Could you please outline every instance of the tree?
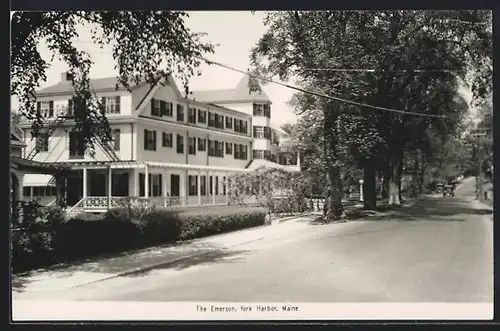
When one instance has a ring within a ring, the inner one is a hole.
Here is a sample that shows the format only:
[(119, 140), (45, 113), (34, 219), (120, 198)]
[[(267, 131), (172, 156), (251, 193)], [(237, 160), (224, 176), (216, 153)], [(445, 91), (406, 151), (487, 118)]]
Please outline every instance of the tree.
[[(12, 85), (11, 94), (17, 96), (20, 102), (19, 111), (33, 122), (33, 131), (36, 136), (44, 123), (42, 116), (35, 110), (34, 99), (36, 90), (46, 78), (46, 72), (53, 58), (57, 57), (68, 65), (72, 84), (74, 88), (74, 99), (76, 130), (82, 130), (88, 150), (93, 150), (93, 138), (99, 136), (109, 141), (111, 136), (106, 117), (99, 100), (92, 94), (89, 76), (89, 71), (93, 63), (89, 54), (73, 45), (78, 35), (77, 27), (83, 26), (91, 31), (93, 41), (98, 45), (111, 45), (118, 72), (118, 84), (129, 89), (132, 84), (145, 81), (153, 86), (163, 82), (170, 74), (180, 79), (187, 93), (189, 79), (195, 72), (200, 63), (199, 57), (206, 53), (213, 52), (213, 44), (199, 40), (202, 34), (191, 32), (185, 25), (186, 13), (175, 11), (107, 11), (93, 12), (69, 11), (67, 12), (17, 12), (12, 15), (11, 36), (11, 75)], [(44, 42), (53, 53), (52, 59), (43, 59), (36, 47)]]

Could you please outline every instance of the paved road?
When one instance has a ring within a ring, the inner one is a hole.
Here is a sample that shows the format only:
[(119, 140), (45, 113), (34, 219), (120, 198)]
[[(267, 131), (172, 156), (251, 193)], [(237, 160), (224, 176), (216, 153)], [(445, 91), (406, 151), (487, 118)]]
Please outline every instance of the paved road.
[[(468, 180), (458, 189), (455, 197), (428, 197), (394, 214), (373, 216), (369, 221), (354, 221), (342, 224), (308, 226), (282, 237), (276, 237), (251, 243), (143, 274), (118, 278), (59, 293), (52, 293), (52, 298), (79, 300), (164, 301), (327, 302), (490, 302), (493, 298), (493, 227), (492, 214), (473, 203), (473, 180)], [(46, 299), (50, 294), (26, 294), (26, 299)]]

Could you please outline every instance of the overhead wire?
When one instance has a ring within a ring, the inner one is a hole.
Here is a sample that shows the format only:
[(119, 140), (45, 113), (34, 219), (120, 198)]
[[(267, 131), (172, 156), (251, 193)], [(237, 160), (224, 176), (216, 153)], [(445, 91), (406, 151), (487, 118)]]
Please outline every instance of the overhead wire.
[[(429, 114), (409, 111), (405, 110), (383, 107), (359, 102), (329, 95), (324, 93), (301, 88), (266, 77), (254, 74), (244, 70), (238, 69), (216, 61), (210, 60), (201, 56), (193, 56), (209, 65), (214, 65), (233, 71), (238, 72), (258, 80), (265, 81), (304, 93), (317, 96), (344, 103), (350, 104), (361, 107), (397, 113), (416, 116), (436, 118), (446, 118), (446, 116), (442, 115)], [(75, 42), (90, 43), (94, 43), (93, 41), (89, 41), (78, 39)], [(321, 68), (311, 68), (312, 70)], [(106, 53), (106, 51), (97, 53)], [(367, 69), (358, 69), (362, 71)]]

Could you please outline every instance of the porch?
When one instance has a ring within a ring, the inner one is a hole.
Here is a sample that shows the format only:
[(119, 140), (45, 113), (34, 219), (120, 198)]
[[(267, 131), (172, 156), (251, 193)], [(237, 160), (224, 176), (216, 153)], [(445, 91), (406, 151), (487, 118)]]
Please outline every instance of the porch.
[(117, 161), (119, 162), (70, 162), (72, 171), (68, 176), (67, 197), (68, 213), (75, 214), (82, 212), (102, 213), (111, 208), (131, 206), (137, 204), (144, 204), (171, 208), (186, 207), (225, 205), (229, 203), (229, 184), (228, 177), (235, 173), (245, 171), (245, 169), (240, 169), (221, 167), (211, 167), (200, 165), (193, 165), (153, 162)]

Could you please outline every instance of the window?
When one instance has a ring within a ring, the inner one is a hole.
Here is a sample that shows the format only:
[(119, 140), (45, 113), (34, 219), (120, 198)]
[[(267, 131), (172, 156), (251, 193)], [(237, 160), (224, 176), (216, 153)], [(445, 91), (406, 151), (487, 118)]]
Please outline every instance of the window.
[(248, 156), (247, 157), (248, 147), (247, 145), (238, 144), (234, 144), (234, 158), (237, 159), (243, 160), (247, 160)]
[(219, 141), (215, 141), (215, 156), (218, 157), (224, 157), (224, 143)]
[(200, 181), (200, 191), (202, 192), (200, 192), (202, 196), (205, 196), (207, 194), (206, 189), (206, 176), (201, 176)]
[(177, 121), (184, 122), (184, 108), (183, 106), (178, 104), (177, 107)]
[[(148, 174), (148, 196), (157, 197), (163, 196), (162, 195), (162, 175), (160, 174)], [(145, 196), (145, 174), (140, 172), (139, 177), (139, 195), (141, 196)]]
[(70, 157), (77, 158), (81, 158), (84, 156), (85, 152), (85, 143), (83, 135), (81, 131), (71, 131), (69, 135), (69, 153)]
[(207, 147), (206, 148), (207, 140), (208, 139), (198, 138), (198, 139), (198, 151), (206, 151)]
[(120, 96), (116, 96), (112, 97), (102, 97), (101, 100), (105, 110), (106, 114), (119, 114), (120, 112)]
[(248, 133), (247, 122), (248, 121), (246, 121), (235, 119), (234, 122), (234, 130), (235, 132), (247, 134)]
[(151, 116), (161, 116), (161, 105), (160, 101), (161, 100), (153, 99), (151, 101)]
[(42, 152), (48, 152), (49, 148), (49, 136), (47, 132), (40, 132), (36, 139), (36, 149), (37, 153)]
[(253, 129), (253, 137), (256, 138), (264, 138), (264, 127), (260, 126), (254, 126)]
[(226, 195), (227, 193), (227, 187), (226, 178), (225, 175), (222, 179), (222, 183), (223, 187), (222, 185), (223, 191), (223, 195)]
[(37, 102), (37, 111), (43, 118), (47, 118), (55, 116), (54, 115), (54, 101), (48, 101), (44, 102)]
[(198, 122), (201, 123), (205, 124), (206, 122), (206, 116), (207, 112), (202, 110), (198, 109)]
[(264, 159), (264, 150), (254, 150), (253, 153), (253, 159)]
[(163, 116), (167, 116), (172, 117), (173, 115), (173, 104), (162, 100), (161, 102), (160, 100), (160, 115)]
[(264, 116), (270, 119), (271, 115), (270, 105), (266, 104), (255, 104), (254, 102), (253, 107), (253, 115), (256, 116)]
[(232, 154), (232, 148), (233, 144), (229, 142), (230, 143), (226, 142), (225, 145), (226, 148), (224, 149), (226, 150), (225, 153), (228, 154)]
[(215, 195), (219, 195), (219, 177), (217, 176), (215, 176)]
[(223, 129), (224, 127), (224, 117), (223, 115), (215, 114), (215, 127), (219, 129)]
[(177, 140), (176, 149), (177, 153), (182, 154), (184, 153), (184, 143), (183, 136), (178, 134), (177, 136)]
[(208, 114), (209, 118), (208, 119), (208, 126), (211, 127), (215, 127), (215, 114), (210, 112)]
[(188, 195), (191, 196), (197, 196), (198, 194), (197, 190), (198, 188), (198, 184), (197, 182), (198, 176), (196, 176), (188, 175)]
[(196, 153), (196, 138), (194, 137), (188, 137), (188, 153), (192, 155), (195, 155)]
[(163, 147), (169, 147), (169, 148), (173, 147), (173, 137), (172, 133), (167, 133), (163, 132), (162, 137), (162, 142)]
[(28, 197), (31, 196), (31, 187), (25, 186), (23, 188), (23, 195), (24, 197)]
[(208, 155), (211, 156), (215, 156), (215, 142), (211, 140), (208, 140)]
[(144, 129), (144, 149), (147, 150), (152, 151), (156, 151), (156, 131)]
[(231, 129), (232, 129), (233, 119), (231, 117), (227, 117), (226, 115), (225, 124), (226, 128)]
[(114, 129), (113, 132), (113, 145), (115, 150), (118, 151), (120, 150), (120, 137), (121, 133), (120, 129)]
[(192, 124), (196, 124), (196, 112), (194, 108), (189, 108), (188, 111), (188, 122)]
[(160, 174), (148, 174), (149, 178), (149, 185), (150, 189), (149, 190), (150, 196), (157, 197), (162, 196), (162, 175)]
[(209, 179), (209, 195), (213, 195), (213, 176), (210, 176)]

